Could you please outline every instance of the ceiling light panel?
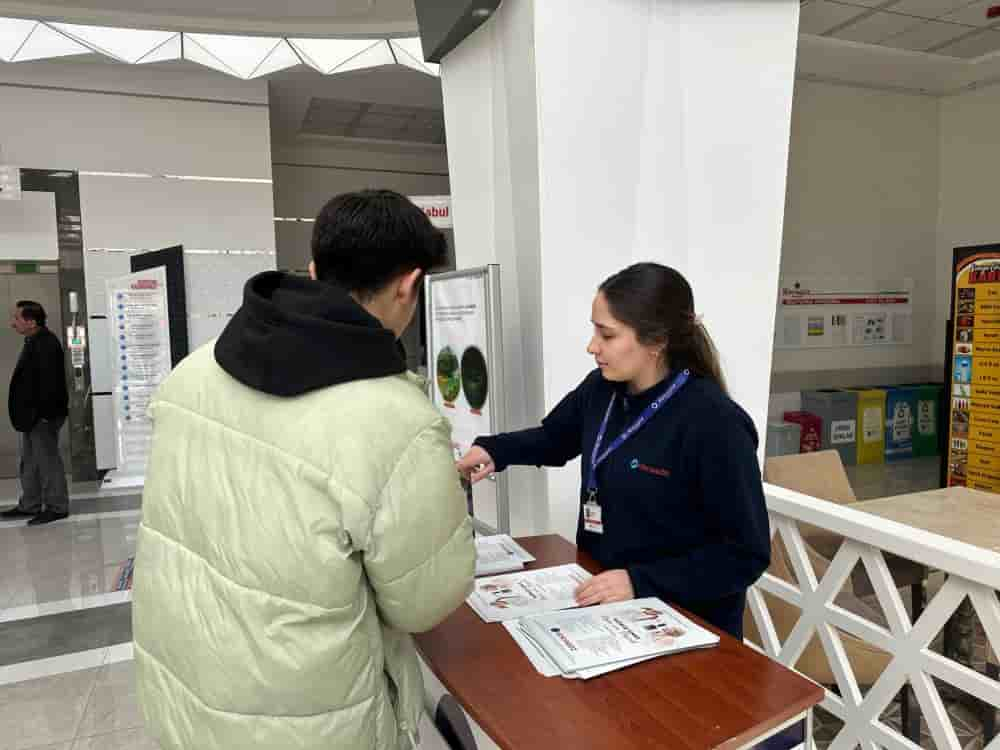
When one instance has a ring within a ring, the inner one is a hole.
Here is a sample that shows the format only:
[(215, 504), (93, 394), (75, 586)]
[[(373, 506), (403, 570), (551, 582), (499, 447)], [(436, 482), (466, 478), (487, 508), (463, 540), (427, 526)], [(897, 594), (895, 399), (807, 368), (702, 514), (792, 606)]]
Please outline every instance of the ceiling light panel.
[(19, 62), (92, 53), (91, 49), (68, 37), (43, 23), (36, 23), (21, 47), (14, 54), (12, 61)]
[(331, 72), (338, 73), (362, 69), (396, 64), (396, 59), (391, 50), (387, 40), (380, 40), (379, 42), (334, 68)]
[(322, 73), (327, 74), (331, 73), (341, 65), (372, 47), (385, 42), (381, 39), (288, 39), (289, 44), (301, 55), (304, 62)]
[(97, 52), (127, 63), (135, 63), (177, 35), (177, 32), (107, 27), (59, 23), (51, 23), (54, 28)]
[(194, 59), (188, 55), (189, 49), (201, 48), (194, 55), (199, 58), (203, 58), (202, 51), (211, 56), (217, 63), (209, 66), (218, 69), (218, 63), (235, 73), (239, 77), (246, 79), (252, 77), (264, 60), (285, 41), (281, 38), (258, 37), (206, 34), (185, 34), (185, 58), (206, 64), (202, 59)]
[(12, 60), (38, 22), (29, 20), (6, 18), (0, 18), (0, 60), (8, 62)]

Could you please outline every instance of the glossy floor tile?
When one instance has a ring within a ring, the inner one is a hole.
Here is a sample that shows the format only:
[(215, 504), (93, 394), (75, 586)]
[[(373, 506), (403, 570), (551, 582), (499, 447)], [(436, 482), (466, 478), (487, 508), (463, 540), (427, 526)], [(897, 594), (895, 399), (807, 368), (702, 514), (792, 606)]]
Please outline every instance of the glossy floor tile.
[(5, 612), (10, 609), (105, 594), (117, 590), (122, 569), (128, 559), (134, 556), (140, 511), (116, 511), (110, 516), (100, 514), (89, 517), (78, 517), (71, 522), (35, 527), (17, 526), (0, 528), (0, 608)]
[(131, 602), (87, 609), (0, 624), (0, 666), (32, 661), (108, 647), (116, 644), (132, 642)]

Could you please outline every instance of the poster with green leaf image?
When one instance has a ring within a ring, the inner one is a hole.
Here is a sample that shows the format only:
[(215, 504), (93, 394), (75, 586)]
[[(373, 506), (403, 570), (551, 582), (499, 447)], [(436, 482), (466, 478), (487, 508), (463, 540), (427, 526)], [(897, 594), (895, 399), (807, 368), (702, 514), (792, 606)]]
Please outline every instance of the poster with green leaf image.
[(430, 319), (432, 349), (430, 361), (433, 401), (452, 424), (453, 449), (458, 457), (468, 451), (477, 436), (491, 434), (489, 364), (485, 353), (489, 351), (487, 329), (485, 275), (468, 275), (443, 279), (430, 284), (432, 311)]

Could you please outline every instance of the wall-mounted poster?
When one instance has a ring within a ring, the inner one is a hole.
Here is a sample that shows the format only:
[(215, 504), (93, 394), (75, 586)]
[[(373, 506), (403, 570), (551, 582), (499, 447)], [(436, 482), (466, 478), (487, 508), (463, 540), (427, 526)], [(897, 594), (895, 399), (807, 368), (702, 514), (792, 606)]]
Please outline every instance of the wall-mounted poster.
[(782, 279), (778, 305), (778, 323), (775, 329), (775, 345), (777, 349), (833, 348), (851, 346), (875, 346), (906, 345), (912, 343), (913, 287), (912, 280), (906, 279), (895, 282), (885, 282), (866, 279), (789, 277)]
[(108, 310), (113, 342), (113, 405), (118, 437), (118, 465), (116, 476), (121, 486), (140, 485), (143, 481), (152, 435), (152, 421), (146, 412), (156, 390), (171, 370), (171, 350), (166, 269), (161, 266), (107, 281)]
[(952, 317), (949, 370), (951, 379), (948, 414), (949, 422), (948, 459), (945, 469), (947, 486), (963, 486), (1000, 493), (1000, 245), (955, 249), (952, 300)]
[[(499, 266), (492, 266), (432, 275), (427, 278), (425, 292), (430, 398), (452, 425), (452, 445), (456, 459), (468, 452), (477, 436), (503, 431), (502, 327), (500, 313)], [(500, 532), (509, 532), (509, 518), (505, 480), (502, 474), (497, 477), (497, 520)]]

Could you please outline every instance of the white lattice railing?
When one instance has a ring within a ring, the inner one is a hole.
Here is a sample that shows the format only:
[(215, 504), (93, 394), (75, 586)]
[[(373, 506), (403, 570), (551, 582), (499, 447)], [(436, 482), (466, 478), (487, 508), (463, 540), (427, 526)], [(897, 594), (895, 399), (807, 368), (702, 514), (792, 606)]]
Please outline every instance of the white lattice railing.
[[(996, 596), (1000, 585), (1000, 554), (959, 542), (772, 485), (765, 485), (772, 534), (780, 534), (794, 573), (791, 582), (767, 573), (749, 592), (748, 603), (766, 654), (793, 669), (816, 633), (840, 692), (839, 696), (828, 687), (822, 706), (845, 723), (829, 750), (851, 750), (859, 745), (863, 750), (914, 750), (920, 747), (879, 718), (909, 681), (935, 746), (941, 750), (963, 749), (933, 678), (1000, 709), (1000, 683), (930, 649), (930, 645), (966, 597), (972, 602), (994, 653), (1000, 653), (1000, 605)], [(889, 552), (947, 574), (945, 581), (913, 624), (882, 553)], [(860, 560), (864, 565), (889, 627), (885, 627), (833, 603)], [(846, 632), (888, 654), (888, 666), (863, 695), (839, 633)], [(821, 579), (817, 579), (797, 523), (802, 521), (845, 537), (843, 542)], [(781, 642), (763, 591), (801, 610), (794, 625)], [(987, 741), (986, 750), (1000, 750), (1000, 736)], [(983, 524), (999, 524), (999, 518), (982, 518)]]

